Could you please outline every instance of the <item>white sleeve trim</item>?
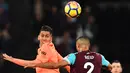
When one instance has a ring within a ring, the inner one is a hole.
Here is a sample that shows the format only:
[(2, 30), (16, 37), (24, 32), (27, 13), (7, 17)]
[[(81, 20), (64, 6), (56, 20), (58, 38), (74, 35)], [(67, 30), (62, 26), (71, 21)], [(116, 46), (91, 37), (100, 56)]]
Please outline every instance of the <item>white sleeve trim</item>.
[(70, 64), (70, 62), (66, 56), (65, 58), (62, 59), (66, 61)]

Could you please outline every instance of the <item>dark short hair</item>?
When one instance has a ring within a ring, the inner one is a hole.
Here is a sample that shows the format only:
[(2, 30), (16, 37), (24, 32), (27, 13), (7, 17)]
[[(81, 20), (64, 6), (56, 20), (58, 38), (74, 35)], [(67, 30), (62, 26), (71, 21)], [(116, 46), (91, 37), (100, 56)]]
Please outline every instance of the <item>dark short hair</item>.
[(123, 67), (120, 61), (118, 60), (114, 60), (114, 62), (113, 60), (111, 64), (114, 63), (120, 63), (121, 67), (123, 68)]
[(53, 32), (52, 28), (49, 26), (45, 25), (43, 26), (42, 26), (40, 31), (46, 31), (50, 32), (51, 35)]

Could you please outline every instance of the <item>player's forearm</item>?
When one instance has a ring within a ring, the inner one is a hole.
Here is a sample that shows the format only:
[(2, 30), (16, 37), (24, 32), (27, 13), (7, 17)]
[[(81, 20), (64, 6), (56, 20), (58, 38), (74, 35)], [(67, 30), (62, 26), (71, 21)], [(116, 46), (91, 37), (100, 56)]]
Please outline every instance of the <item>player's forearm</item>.
[(61, 61), (57, 63), (48, 62), (44, 63), (40, 62), (42, 63), (38, 63), (34, 66), (36, 67), (47, 68), (51, 69), (55, 69), (69, 65), (68, 62), (67, 62), (64, 60)]
[(111, 72), (112, 68), (111, 64), (110, 63), (108, 66), (108, 70), (110, 70)]
[(29, 61), (24, 60), (11, 57), (11, 58), (7, 60), (18, 65), (22, 66), (26, 66), (27, 65)]
[(34, 66), (37, 67), (52, 69), (56, 69), (62, 66), (58, 65), (60, 64), (54, 63), (39, 63)]

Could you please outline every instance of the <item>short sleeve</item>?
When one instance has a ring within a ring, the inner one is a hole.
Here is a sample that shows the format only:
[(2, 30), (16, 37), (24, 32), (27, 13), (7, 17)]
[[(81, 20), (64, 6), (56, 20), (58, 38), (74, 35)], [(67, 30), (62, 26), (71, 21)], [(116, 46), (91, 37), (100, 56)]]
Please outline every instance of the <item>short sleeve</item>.
[(103, 55), (101, 55), (102, 59), (102, 65), (107, 66), (111, 63), (107, 60), (105, 58)]
[(75, 62), (76, 58), (75, 53), (72, 53), (68, 55), (63, 59), (65, 60), (71, 65), (73, 65)]

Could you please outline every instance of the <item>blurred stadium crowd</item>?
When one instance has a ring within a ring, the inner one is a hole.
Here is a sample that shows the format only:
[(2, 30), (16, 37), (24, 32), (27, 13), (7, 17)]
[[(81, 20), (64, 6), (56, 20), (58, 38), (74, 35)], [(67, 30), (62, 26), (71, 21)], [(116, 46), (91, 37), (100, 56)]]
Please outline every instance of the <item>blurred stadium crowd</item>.
[[(130, 34), (126, 33), (128, 27), (126, 25), (130, 23), (128, 19), (130, 14), (129, 13), (130, 11), (128, 7), (130, 6), (129, 4), (115, 3), (109, 2), (111, 3), (96, 2), (88, 1), (82, 0), (84, 1), (76, 0), (81, 4), (82, 10), (82, 11), (81, 15), (77, 18), (67, 18), (64, 12), (64, 6), (67, 2), (67, 0), (14, 0), (0, 0), (0, 52), (5, 52), (15, 57), (26, 59), (34, 59), (36, 54), (36, 50), (38, 47), (38, 43), (37, 37), (39, 33), (40, 29), (42, 25), (48, 25), (52, 27), (54, 32), (53, 33), (54, 43), (58, 52), (64, 57), (68, 54), (72, 52), (76, 52), (75, 47), (75, 42), (76, 38), (82, 35), (84, 35), (88, 36), (91, 41), (91, 50), (97, 52), (99, 52), (105, 55), (107, 59), (111, 61), (117, 59), (121, 61), (126, 69), (123, 73), (129, 73), (129, 69), (128, 71), (127, 68), (130, 64), (128, 64), (129, 60), (130, 59), (125, 59), (129, 57), (126, 53), (129, 53), (128, 48), (130, 43), (126, 43), (130, 40), (128, 37), (129, 35)], [(5, 73), (35, 73), (35, 71), (31, 69), (25, 69), (16, 65), (12, 64), (8, 62), (4, 62), (3, 60), (0, 60), (0, 72)], [(68, 73), (64, 71), (66, 70), (61, 69), (61, 73)], [(104, 71), (103, 71), (103, 73), (108, 73)], [(121, 39), (124, 38), (126, 39)]]

